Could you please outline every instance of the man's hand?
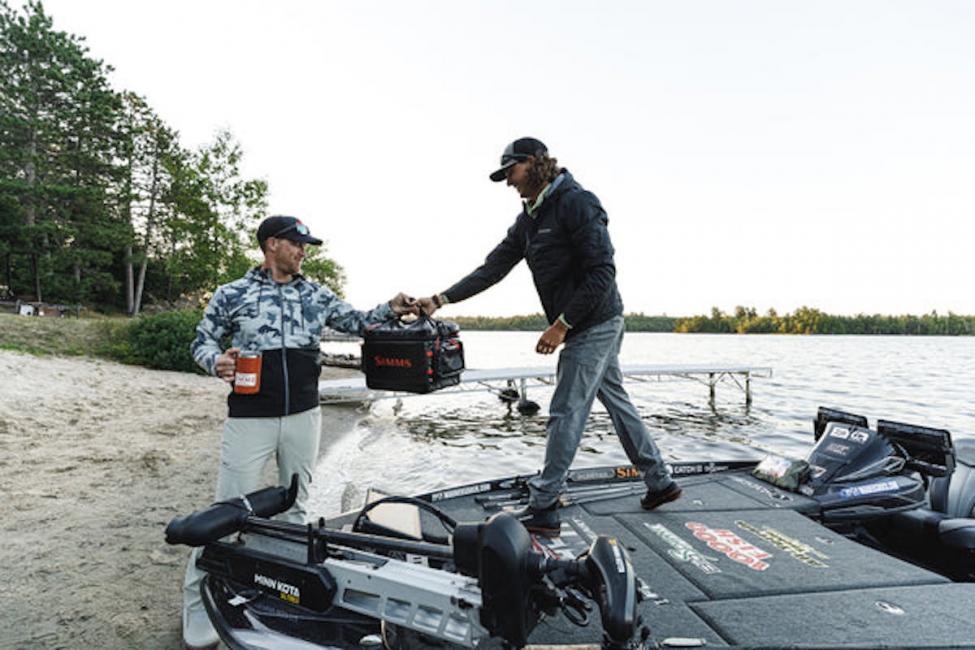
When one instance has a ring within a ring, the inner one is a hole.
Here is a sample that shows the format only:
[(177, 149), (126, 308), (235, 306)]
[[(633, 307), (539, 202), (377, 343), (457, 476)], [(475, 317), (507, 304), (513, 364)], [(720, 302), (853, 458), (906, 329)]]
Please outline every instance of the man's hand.
[(424, 314), (431, 317), (439, 308), (438, 301), (432, 296), (428, 297), (424, 297), (419, 299), (418, 303)]
[(559, 320), (557, 320), (547, 328), (538, 341), (536, 348), (536, 352), (540, 354), (551, 354), (563, 342), (568, 328)]
[(240, 350), (239, 348), (230, 348), (217, 357), (215, 363), (215, 375), (229, 383), (234, 381), (236, 364)]
[(415, 315), (419, 315), (419, 307), (416, 299), (401, 292), (388, 302), (394, 313), (399, 316), (410, 313)]

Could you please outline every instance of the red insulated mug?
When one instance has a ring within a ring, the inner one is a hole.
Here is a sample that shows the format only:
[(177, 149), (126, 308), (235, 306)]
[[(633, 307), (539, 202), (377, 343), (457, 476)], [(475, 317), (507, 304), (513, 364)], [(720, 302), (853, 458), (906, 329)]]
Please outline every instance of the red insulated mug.
[(262, 356), (261, 352), (245, 351), (239, 353), (236, 360), (234, 386), (233, 391), (238, 394), (254, 394), (258, 393), (260, 389), (260, 385), (262, 361)]

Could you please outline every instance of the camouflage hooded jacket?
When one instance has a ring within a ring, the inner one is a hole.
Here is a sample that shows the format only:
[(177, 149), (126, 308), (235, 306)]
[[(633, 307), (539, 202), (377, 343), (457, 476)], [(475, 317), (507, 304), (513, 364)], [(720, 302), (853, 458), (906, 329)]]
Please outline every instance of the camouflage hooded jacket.
[(329, 289), (296, 275), (288, 284), (275, 282), (267, 269), (256, 267), (237, 280), (219, 287), (206, 308), (190, 350), (196, 362), (213, 376), (216, 358), (222, 353), (221, 340), (229, 335), (232, 348), (263, 353), (259, 393), (251, 395), (230, 393), (228, 401), (230, 417), (268, 417), (288, 415), (311, 409), (318, 405), (319, 351), (320, 338), (326, 326), (342, 332), (361, 334), (367, 325), (393, 318), (392, 309), (385, 303), (367, 312), (359, 311), (340, 299)]

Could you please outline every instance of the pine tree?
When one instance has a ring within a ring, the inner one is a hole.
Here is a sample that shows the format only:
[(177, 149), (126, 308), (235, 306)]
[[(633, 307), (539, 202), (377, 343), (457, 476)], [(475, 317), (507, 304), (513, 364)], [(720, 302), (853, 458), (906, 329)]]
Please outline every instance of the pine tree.
[[(36, 299), (122, 307), (131, 315), (138, 314), (152, 290), (170, 300), (237, 278), (256, 261), (253, 234), (258, 221), (265, 214), (268, 189), (264, 179), (245, 179), (240, 172), (242, 147), (227, 130), (218, 132), (211, 143), (192, 153), (182, 148), (177, 134), (139, 97), (132, 92), (117, 93), (109, 83), (110, 66), (90, 56), (82, 38), (57, 30), (39, 1), (32, 0), (17, 12), (5, 0), (0, 0), (0, 298), (15, 294)], [(340, 292), (344, 279), (340, 266), (319, 252), (309, 258), (308, 270)]]
[[(178, 149), (177, 134), (167, 127), (143, 99), (130, 91), (122, 95), (125, 110), (122, 128), (123, 136), (123, 169), (120, 210), (131, 227), (138, 250), (134, 253), (131, 245), (127, 248), (125, 258), (125, 293), (127, 314), (136, 315), (141, 309), (149, 258), (162, 252), (159, 222), (167, 216), (166, 207), (162, 200), (170, 181), (164, 167), (164, 161)], [(133, 270), (133, 263), (138, 263), (137, 278)]]
[[(107, 82), (108, 66), (90, 57), (82, 39), (53, 29), (53, 23), (39, 1), (26, 4), (23, 16), (12, 12), (7, 4), (0, 5), (0, 53), (4, 74), (0, 75), (0, 95), (3, 107), (0, 128), (0, 206), (19, 206), (1, 220), (10, 231), (8, 255), (24, 255), (29, 261), (29, 284), (36, 299), (74, 300), (111, 299), (114, 293), (112, 269), (114, 252), (126, 235), (106, 204), (116, 177), (115, 165), (119, 100)], [(26, 289), (23, 274), (11, 273), (14, 287)]]

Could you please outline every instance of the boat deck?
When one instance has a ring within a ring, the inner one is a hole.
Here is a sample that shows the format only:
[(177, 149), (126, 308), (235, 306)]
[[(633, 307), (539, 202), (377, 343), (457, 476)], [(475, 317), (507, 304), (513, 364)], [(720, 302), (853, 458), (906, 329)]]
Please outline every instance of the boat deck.
[[(620, 495), (562, 508), (562, 536), (555, 540), (534, 538), (540, 549), (562, 556), (577, 555), (588, 547), (595, 535), (614, 535), (625, 545), (642, 584), (641, 614), (656, 643), (693, 642), (711, 647), (975, 647), (975, 584), (951, 582), (944, 577), (859, 544), (825, 528), (803, 514), (817, 511), (815, 501), (756, 480), (745, 470), (680, 478), (685, 493), (679, 500), (648, 513), (639, 507), (640, 482), (632, 481), (615, 484), (633, 487)], [(484, 507), (496, 495), (509, 493), (517, 500), (519, 493), (486, 483), (424, 496), (459, 521), (481, 520), (495, 511)], [(601, 636), (598, 624), (577, 628), (560, 614), (539, 624), (529, 641), (533, 644), (598, 644)], [(441, 532), (433, 517), (422, 514), (423, 528)]]

